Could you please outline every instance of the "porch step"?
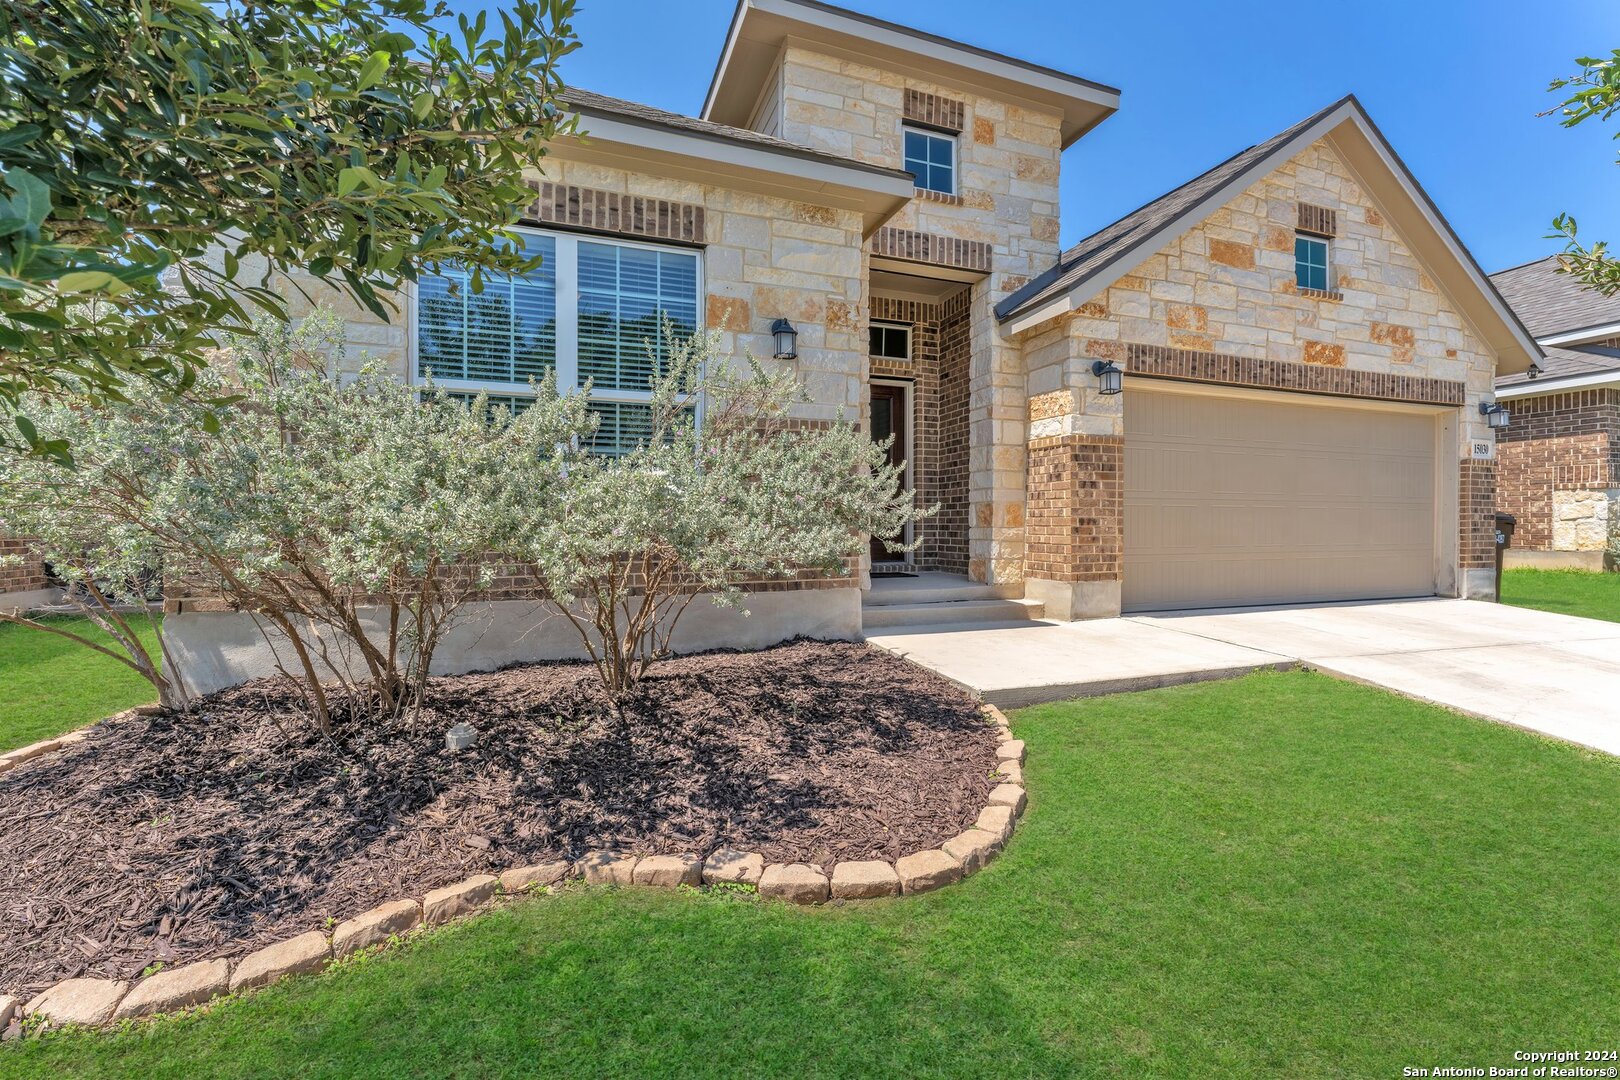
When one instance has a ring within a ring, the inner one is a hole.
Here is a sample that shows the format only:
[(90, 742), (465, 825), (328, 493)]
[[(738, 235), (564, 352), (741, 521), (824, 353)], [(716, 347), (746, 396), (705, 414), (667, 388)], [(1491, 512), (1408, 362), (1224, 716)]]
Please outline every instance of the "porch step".
[(1045, 616), (1042, 602), (1022, 599), (976, 598), (932, 602), (866, 603), (863, 608), (863, 625), (867, 630), (900, 627), (934, 626), (940, 624), (964, 624), (997, 623), (1037, 620)]
[(984, 600), (999, 600), (1008, 598), (1008, 586), (997, 587), (973, 582), (964, 577), (936, 572), (925, 572), (912, 577), (890, 578), (873, 578), (871, 589), (863, 597), (863, 606), (867, 608)]

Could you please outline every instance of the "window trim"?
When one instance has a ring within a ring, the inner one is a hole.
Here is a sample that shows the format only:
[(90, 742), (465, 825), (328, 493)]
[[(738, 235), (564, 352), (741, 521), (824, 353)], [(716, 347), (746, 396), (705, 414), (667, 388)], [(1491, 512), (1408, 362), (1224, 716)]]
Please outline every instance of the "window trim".
[(897, 363), (911, 363), (913, 359), (913, 334), (914, 324), (882, 319), (870, 319), (868, 323), (869, 327), (878, 327), (890, 330), (898, 330), (904, 332), (905, 346), (905, 357), (889, 356), (871, 352), (870, 333), (868, 337), (868, 347), (867, 354), (869, 359), (877, 359)]
[(910, 172), (906, 167), (905, 136), (908, 131), (914, 131), (921, 135), (945, 141), (951, 149), (951, 188), (946, 192), (922, 184), (917, 176), (913, 173), (913, 185), (915, 190), (933, 192), (940, 195), (958, 196), (961, 188), (960, 166), (961, 160), (960, 133), (937, 128), (913, 120), (903, 119), (901, 123), (901, 156), (900, 169)]
[(1299, 280), (1300, 260), (1296, 245), (1294, 270), (1296, 289), (1311, 289), (1321, 292), (1331, 291), (1333, 287), (1332, 260), (1332, 237), (1297, 229), (1295, 230), (1296, 244), (1300, 239), (1320, 243), (1323, 249), (1323, 286), (1319, 289), (1314, 286), (1301, 284)]
[[(578, 243), (599, 243), (659, 251), (674, 251), (694, 256), (696, 267), (694, 300), (696, 333), (703, 334), (706, 309), (704, 249), (685, 245), (651, 242), (518, 224), (510, 231), (538, 235), (553, 239), (556, 264), (555, 287), (557, 317), (555, 370), (559, 388), (565, 394), (581, 390), (578, 366)], [(527, 383), (441, 378), (434, 375), (433, 386), (450, 392), (525, 397), (532, 396)], [(408, 299), (407, 384), (415, 386), (426, 385), (419, 368), (420, 334), (418, 324), (419, 300), (418, 283), (412, 282)], [(589, 399), (607, 402), (646, 403), (652, 400), (652, 392), (594, 387)], [(567, 320), (562, 317), (565, 310), (572, 313)], [(702, 408), (699, 402), (700, 423)]]

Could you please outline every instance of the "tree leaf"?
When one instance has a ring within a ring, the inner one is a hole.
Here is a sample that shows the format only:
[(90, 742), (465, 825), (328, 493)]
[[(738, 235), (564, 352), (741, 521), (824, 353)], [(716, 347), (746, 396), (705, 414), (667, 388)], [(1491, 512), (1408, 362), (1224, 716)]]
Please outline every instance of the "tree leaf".
[(97, 270), (71, 272), (61, 276), (56, 283), (58, 291), (69, 293), (81, 293), (109, 289), (119, 283), (112, 273)]
[(6, 173), (6, 182), (18, 195), (12, 202), (13, 207), (18, 210), (32, 228), (37, 228), (49, 215), (52, 203), (50, 190), (45, 183), (23, 168), (13, 168)]
[(365, 62), (361, 69), (358, 79), (358, 89), (365, 90), (379, 82), (387, 70), (391, 58), (389, 52), (379, 50), (372, 53)]

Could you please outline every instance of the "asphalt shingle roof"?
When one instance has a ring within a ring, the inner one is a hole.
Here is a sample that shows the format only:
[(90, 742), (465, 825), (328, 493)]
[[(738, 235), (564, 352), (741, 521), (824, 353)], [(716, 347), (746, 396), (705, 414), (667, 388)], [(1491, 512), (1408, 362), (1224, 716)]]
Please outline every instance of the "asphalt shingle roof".
[(1305, 130), (1351, 99), (1347, 96), (1270, 138), (1246, 149), (1080, 241), (1060, 256), (1059, 263), (996, 305), (996, 317), (1004, 319), (1063, 294), (1126, 255), (1215, 192), (1250, 169), (1262, 163)]
[(1574, 276), (1557, 272), (1559, 257), (1555, 255), (1491, 275), (1493, 283), (1527, 328), (1538, 339), (1598, 326), (1620, 323), (1620, 294), (1607, 297), (1585, 288)]
[[(903, 180), (911, 181), (911, 174), (903, 170), (873, 165), (820, 151), (765, 134), (667, 111), (640, 103), (610, 97), (571, 86), (558, 96), (565, 106), (584, 114), (605, 114), (634, 122), (653, 125), (712, 139), (747, 145)], [(588, 137), (589, 124), (583, 126)]]

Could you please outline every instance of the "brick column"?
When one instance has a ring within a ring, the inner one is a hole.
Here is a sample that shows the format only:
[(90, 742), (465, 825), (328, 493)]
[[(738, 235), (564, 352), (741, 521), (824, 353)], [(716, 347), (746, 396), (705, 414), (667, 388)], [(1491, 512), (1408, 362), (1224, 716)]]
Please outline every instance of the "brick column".
[(1458, 498), (1459, 518), (1458, 560), (1463, 580), (1463, 595), (1469, 599), (1496, 600), (1495, 579), (1495, 501), (1497, 469), (1495, 461), (1464, 459), (1460, 464)]
[(1082, 412), (1089, 395), (1081, 389), (1050, 391), (1030, 397), (1028, 412), (1025, 597), (1045, 604), (1047, 617), (1062, 619), (1111, 617), (1120, 614), (1123, 558), (1124, 442), (1119, 411), (1089, 415)]

